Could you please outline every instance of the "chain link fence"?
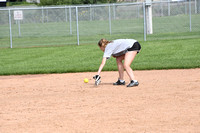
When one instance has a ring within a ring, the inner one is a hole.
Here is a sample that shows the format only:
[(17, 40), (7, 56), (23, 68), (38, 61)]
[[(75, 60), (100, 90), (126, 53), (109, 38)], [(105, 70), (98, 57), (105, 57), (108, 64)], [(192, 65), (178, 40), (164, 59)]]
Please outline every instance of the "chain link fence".
[(199, 0), (194, 0), (190, 1), (168, 2), (169, 1), (155, 2), (151, 2), (152, 14), (152, 34), (147, 34), (147, 26), (148, 22), (146, 17), (147, 13), (146, 11), (147, 7), (146, 3), (128, 3), (116, 4), (94, 5), (70, 6), (42, 7), (0, 8), (0, 47), (30, 47), (59, 45), (76, 44), (96, 44), (99, 39), (106, 38), (110, 40), (120, 38), (125, 36), (128, 38), (134, 38), (138, 40), (146, 40), (144, 41), (159, 39), (164, 39), (166, 38), (165, 34), (174, 33), (200, 32), (200, 4)]

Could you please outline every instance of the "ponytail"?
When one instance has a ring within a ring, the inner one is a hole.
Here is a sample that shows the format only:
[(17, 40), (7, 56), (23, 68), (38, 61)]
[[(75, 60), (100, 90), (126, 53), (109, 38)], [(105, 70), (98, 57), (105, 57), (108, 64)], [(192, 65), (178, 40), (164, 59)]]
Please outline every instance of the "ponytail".
[(98, 46), (101, 47), (106, 47), (107, 44), (112, 42), (113, 41), (109, 41), (105, 39), (101, 39), (98, 43)]

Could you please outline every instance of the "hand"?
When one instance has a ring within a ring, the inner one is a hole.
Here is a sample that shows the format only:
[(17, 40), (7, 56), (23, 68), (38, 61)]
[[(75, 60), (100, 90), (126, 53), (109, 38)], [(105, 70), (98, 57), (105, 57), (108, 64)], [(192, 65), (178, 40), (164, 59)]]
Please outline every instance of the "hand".
[(100, 75), (96, 75), (92, 78), (95, 79), (95, 85), (99, 85), (101, 81), (100, 78), (101, 78)]

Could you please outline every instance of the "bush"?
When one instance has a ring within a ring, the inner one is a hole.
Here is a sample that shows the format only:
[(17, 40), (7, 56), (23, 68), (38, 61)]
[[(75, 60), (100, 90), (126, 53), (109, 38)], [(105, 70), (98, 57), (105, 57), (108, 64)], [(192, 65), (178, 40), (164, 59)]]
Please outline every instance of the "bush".
[(42, 6), (49, 5), (65, 5), (80, 4), (89, 4), (104, 3), (113, 3), (117, 1), (118, 0), (40, 0), (40, 4), (38, 4)]
[(25, 2), (27, 1), (23, 1), (21, 2), (7, 2), (6, 5), (9, 6), (25, 6), (34, 5), (36, 4)]

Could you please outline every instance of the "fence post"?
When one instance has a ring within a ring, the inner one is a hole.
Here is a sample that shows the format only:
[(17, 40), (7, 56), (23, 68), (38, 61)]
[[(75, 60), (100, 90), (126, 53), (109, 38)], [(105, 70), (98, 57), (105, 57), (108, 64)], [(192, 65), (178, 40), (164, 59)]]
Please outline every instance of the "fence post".
[(90, 3), (90, 21), (92, 21), (92, 5)]
[(195, 0), (195, 14), (197, 14), (197, 1)]
[(18, 24), (19, 37), (21, 37), (21, 31), (20, 24), (20, 20), (17, 20)]
[(163, 16), (163, 1), (161, 0), (160, 5), (161, 11), (161, 15), (159, 16)]
[(115, 20), (116, 19), (116, 15), (115, 4), (113, 2), (113, 19)]
[(185, 3), (185, 15), (187, 15), (187, 2), (183, 2)]
[(198, 0), (197, 3), (197, 13), (200, 13), (200, 0)]
[(71, 5), (69, 8), (69, 17), (70, 29), (70, 35), (72, 35), (72, 30), (71, 17)]
[(191, 27), (192, 29), (191, 25), (192, 27), (191, 22), (191, 0), (189, 0), (189, 14), (190, 18), (189, 16), (190, 20), (190, 33), (192, 30)]
[(151, 0), (146, 0), (145, 3), (145, 10), (146, 14), (145, 12), (146, 17), (145, 15), (146, 22), (146, 26), (147, 34), (153, 34), (153, 30), (152, 19), (152, 5)]
[(146, 15), (145, 2), (143, 2), (143, 10), (144, 24), (144, 41), (146, 41)]
[(78, 7), (76, 5), (76, 18), (77, 30), (77, 43), (79, 46), (79, 32), (78, 19)]
[(48, 24), (48, 7), (46, 10), (46, 21)]
[(42, 23), (44, 23), (44, 7), (42, 5)]
[(67, 12), (67, 6), (65, 6), (65, 13), (66, 23), (68, 19)]
[(112, 34), (111, 27), (111, 14), (110, 7), (110, 3), (109, 5), (109, 24), (110, 36)]
[(9, 23), (10, 35), (10, 48), (12, 48), (12, 34), (11, 21), (11, 13), (9, 8)]
[(170, 16), (170, 0), (168, 0), (168, 16)]

